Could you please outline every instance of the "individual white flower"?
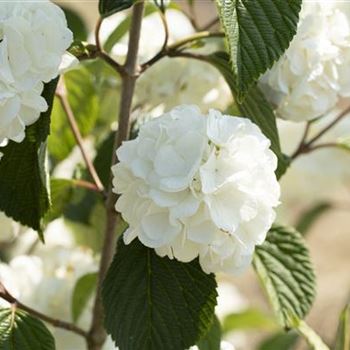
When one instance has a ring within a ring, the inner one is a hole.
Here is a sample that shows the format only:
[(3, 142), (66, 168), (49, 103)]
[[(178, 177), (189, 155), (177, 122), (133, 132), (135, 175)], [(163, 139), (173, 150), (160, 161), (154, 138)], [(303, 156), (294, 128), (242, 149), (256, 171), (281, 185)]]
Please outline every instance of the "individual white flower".
[(9, 84), (22, 85), (29, 85), (30, 88), (34, 85), (41, 81), (48, 82), (57, 76), (59, 67), (64, 53), (71, 43), (73, 38), (72, 33), (68, 28), (64, 13), (58, 6), (47, 0), (35, 1), (37, 2), (26, 1), (0, 2), (1, 13), (0, 17), (1, 37), (1, 50), (3, 62), (1, 69), (1, 75), (2, 81)]
[(43, 83), (48, 82), (58, 75), (59, 69), (63, 54), (72, 41), (72, 34), (68, 27), (63, 11), (57, 6), (49, 1), (44, 0), (36, 2), (23, 1), (0, 2), (0, 143), (7, 139), (19, 142), (23, 141), (25, 127), (34, 123), (39, 117), (41, 113), (47, 110), (48, 106), (41, 94), (43, 90)]
[[(148, 112), (157, 106), (162, 106), (163, 112), (177, 105), (191, 103), (197, 104), (204, 110), (211, 108), (226, 109), (232, 100), (232, 94), (224, 79), (216, 69), (208, 64), (184, 58), (163, 58), (141, 76), (135, 89), (135, 105), (141, 106), (144, 111)], [(156, 54), (161, 48), (164, 42), (164, 32), (162, 22), (158, 12), (145, 17), (143, 22), (140, 43), (139, 56), (140, 62), (145, 62)], [(169, 29), (169, 44), (193, 34), (195, 30), (187, 17), (181, 11), (170, 9), (165, 12)], [(101, 34), (102, 43), (106, 41), (109, 35), (124, 18), (124, 14), (117, 14), (106, 19), (102, 25)], [(112, 49), (112, 54), (116, 57), (126, 57), (128, 37), (126, 34)], [(217, 46), (217, 42), (212, 40), (206, 47), (212, 52), (211, 46)]]
[(184, 105), (178, 107), (163, 115), (144, 124), (135, 140), (124, 142), (117, 152), (120, 163), (113, 167), (115, 192), (121, 194), (116, 206), (130, 226), (123, 238), (127, 244), (137, 237), (145, 245), (155, 249), (160, 256), (168, 256), (184, 262), (190, 261), (199, 256), (201, 266), (206, 273), (222, 271), (230, 273), (238, 272), (250, 263), (255, 245), (262, 243), (275, 217), (273, 208), (278, 205), (279, 186), (274, 173), (277, 165), (277, 158), (270, 149), (270, 143), (257, 126), (247, 119), (223, 115), (215, 110), (211, 110), (207, 116), (203, 115), (197, 107)]
[(261, 78), (261, 86), (267, 98), (276, 106), (276, 110), (279, 116), (285, 119), (296, 121), (311, 120), (328, 112), (337, 104), (339, 97), (350, 97), (349, 71), (350, 61), (350, 30), (349, 19), (346, 8), (349, 12), (350, 4), (341, 2), (307, 1), (303, 3), (297, 32), (288, 49), (276, 64)]

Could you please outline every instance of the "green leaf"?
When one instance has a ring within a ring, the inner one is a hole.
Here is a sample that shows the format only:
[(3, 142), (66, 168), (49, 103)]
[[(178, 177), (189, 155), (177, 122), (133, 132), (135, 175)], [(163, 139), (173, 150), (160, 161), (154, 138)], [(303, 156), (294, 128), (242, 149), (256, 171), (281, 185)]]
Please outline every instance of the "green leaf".
[[(88, 66), (80, 65), (79, 68), (73, 70), (66, 73), (64, 77), (67, 90), (68, 99), (78, 125), (83, 137), (88, 135), (95, 125), (98, 118), (99, 106), (94, 74), (89, 70)], [(68, 122), (67, 117), (63, 109), (59, 100), (55, 99), (52, 115), (52, 122), (51, 129), (52, 133), (48, 144), (50, 156), (59, 161), (66, 158), (76, 144), (75, 140)]]
[(253, 1), (249, 0), (216, 0), (219, 8), (219, 16), (227, 38), (228, 47), (234, 72), (237, 77), (237, 83), (238, 91), (240, 96), (246, 93), (255, 81), (284, 53), (296, 32), (302, 0), (257, 0)]
[(284, 174), (288, 167), (289, 161), (286, 156), (282, 153), (276, 124), (276, 118), (272, 108), (263, 95), (257, 86), (250, 88), (246, 95), (245, 99), (241, 102), (237, 100), (238, 92), (236, 85), (235, 76), (231, 68), (228, 54), (224, 52), (217, 52), (209, 56), (205, 56), (205, 60), (215, 66), (222, 74), (230, 88), (234, 98), (236, 99), (236, 104), (241, 113), (241, 116), (246, 117), (253, 121), (257, 125), (258, 125), (264, 134), (271, 142), (271, 148), (278, 158), (278, 168), (275, 173), (279, 179)]
[(46, 221), (49, 222), (61, 216), (64, 212), (65, 208), (67, 204), (71, 199), (73, 194), (74, 184), (73, 180), (65, 179), (51, 179), (50, 183), (51, 191), (51, 200), (52, 204), (50, 209), (45, 218)]
[(159, 257), (153, 250), (142, 245), (138, 240), (134, 240), (130, 245), (125, 245), (121, 239), (118, 245), (118, 249), (104, 283), (102, 297), (105, 309), (105, 324), (107, 332), (111, 335), (120, 350), (129, 350), (133, 349), (144, 350), (157, 350), (161, 349), (174, 350), (184, 350), (195, 344), (198, 340), (208, 332), (213, 320), (217, 294), (215, 277), (211, 274), (204, 274), (197, 260), (187, 263), (182, 263), (177, 261)]
[(61, 6), (65, 14), (66, 20), (67, 20), (68, 28), (72, 31), (74, 39), (74, 40), (83, 41), (87, 40), (88, 36), (88, 30), (83, 18), (77, 12), (70, 8), (64, 7), (66, 6)]
[(219, 321), (217, 317), (215, 316), (213, 320), (212, 324), (209, 330), (205, 336), (201, 338), (199, 342), (197, 344), (198, 349), (201, 350), (220, 350), (221, 336), (221, 326)]
[(96, 289), (98, 276), (97, 277), (97, 273), (89, 273), (79, 278), (74, 288), (72, 300), (72, 312), (73, 322), (77, 322), (79, 318), (85, 309), (88, 302)]
[(280, 332), (271, 336), (263, 341), (260, 345), (258, 349), (259, 350), (293, 350), (299, 338), (298, 334), (294, 331), (290, 331), (288, 332), (283, 332), (285, 333)]
[(22, 311), (9, 308), (5, 309), (0, 309), (0, 350), (22, 350), (26, 349), (31, 350), (55, 350), (55, 342), (52, 335), (43, 323), (39, 320)]
[(99, 0), (99, 10), (100, 14), (102, 17), (106, 17), (111, 15), (117, 12), (121, 11), (130, 7), (137, 1), (135, 0)]
[(279, 226), (274, 226), (269, 232), (266, 240), (262, 245), (257, 247), (255, 253), (253, 263), (255, 269), (266, 291), (275, 312), (281, 324), (286, 327), (290, 327), (291, 316), (296, 316), (302, 318), (307, 314), (314, 300), (315, 294), (315, 277), (312, 265), (310, 261), (309, 253), (300, 234), (293, 229)]
[(47, 167), (46, 160), (46, 140), (50, 130), (50, 117), (53, 99), (58, 79), (56, 79), (45, 85), (43, 95), (49, 106), (48, 110), (41, 115), (37, 122), (26, 128), (26, 135), (24, 141), (20, 143), (10, 141), (7, 146), (0, 148), (0, 152), (4, 154), (0, 163), (0, 210), (4, 212), (15, 220), (26, 226), (29, 226), (40, 233), (42, 228), (42, 219), (49, 208), (50, 204)]
[(348, 304), (344, 309), (341, 314), (340, 317), (338, 328), (335, 345), (334, 350), (349, 350), (350, 348), (350, 304)]
[(223, 332), (226, 333), (235, 330), (247, 330), (251, 329), (268, 330), (276, 330), (277, 326), (276, 322), (269, 316), (265, 314), (260, 310), (256, 309), (248, 309), (241, 312), (233, 313), (226, 316), (223, 322)]
[(323, 214), (331, 209), (332, 209), (332, 204), (327, 202), (322, 202), (314, 205), (303, 213), (301, 215), (297, 224), (296, 225), (296, 230), (302, 234), (304, 236), (306, 235), (312, 226)]

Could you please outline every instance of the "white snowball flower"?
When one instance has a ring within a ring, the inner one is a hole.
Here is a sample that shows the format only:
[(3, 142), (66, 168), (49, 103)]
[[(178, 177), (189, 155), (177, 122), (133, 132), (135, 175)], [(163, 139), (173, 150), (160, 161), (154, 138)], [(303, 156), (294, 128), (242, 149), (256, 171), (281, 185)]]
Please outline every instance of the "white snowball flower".
[[(157, 106), (162, 106), (163, 112), (177, 105), (191, 103), (197, 104), (206, 112), (209, 108), (226, 109), (232, 100), (232, 94), (224, 79), (216, 69), (209, 64), (183, 58), (163, 58), (141, 76), (135, 89), (135, 105), (141, 106), (144, 111), (148, 112)], [(139, 53), (141, 62), (145, 62), (156, 54), (161, 48), (164, 42), (164, 32), (162, 22), (157, 12), (146, 17), (142, 24), (142, 28)], [(165, 11), (169, 28), (169, 44), (193, 34), (195, 30), (186, 15), (177, 10), (171, 9)], [(109, 35), (124, 18), (123, 14), (118, 13), (106, 19), (102, 25), (101, 34), (102, 43), (106, 41)], [(111, 53), (116, 57), (126, 57), (128, 37), (126, 34), (113, 48)], [(212, 46), (217, 43), (212, 40), (207, 46)]]
[(339, 97), (350, 97), (349, 69), (350, 65), (350, 27), (348, 13), (350, 9), (350, 3), (331, 1), (307, 1), (303, 4), (297, 33), (286, 52), (274, 66), (261, 78), (261, 86), (267, 98), (276, 106), (276, 110), (279, 116), (285, 119), (296, 121), (311, 120), (328, 112), (337, 104)]
[(277, 165), (277, 158), (270, 149), (270, 142), (261, 132), (259, 128), (247, 119), (223, 115), (215, 110), (211, 110), (207, 116), (203, 115), (197, 107), (184, 105), (176, 108), (158, 118), (149, 121), (140, 128), (139, 136), (135, 140), (124, 142), (117, 152), (120, 163), (113, 167), (115, 192), (121, 194), (116, 206), (130, 226), (123, 238), (127, 244), (137, 237), (145, 245), (155, 249), (160, 256), (168, 256), (184, 262), (190, 261), (199, 256), (202, 268), (206, 273), (222, 271), (230, 273), (238, 272), (250, 263), (255, 245), (262, 243), (275, 217), (273, 208), (279, 204), (279, 186), (274, 173)]
[(71, 31), (67, 27), (67, 23), (63, 11), (57, 6), (49, 1), (43, 0), (34, 2), (23, 0), (22, 1), (0, 2), (0, 143), (7, 139), (19, 142), (23, 141), (25, 126), (33, 124), (48, 107), (46, 101), (41, 95), (44, 83), (48, 82), (58, 75), (59, 69), (64, 52), (69, 46), (73, 39)]

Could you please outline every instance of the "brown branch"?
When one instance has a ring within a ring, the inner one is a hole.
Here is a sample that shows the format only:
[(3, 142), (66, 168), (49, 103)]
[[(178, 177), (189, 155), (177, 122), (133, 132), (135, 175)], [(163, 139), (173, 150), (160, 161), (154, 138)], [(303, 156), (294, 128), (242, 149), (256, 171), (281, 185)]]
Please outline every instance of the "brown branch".
[(54, 326), (55, 327), (67, 330), (77, 334), (85, 338), (88, 338), (88, 333), (82, 329), (71, 323), (56, 319), (41, 313), (21, 303), (8, 292), (4, 285), (0, 281), (0, 297), (16, 307), (21, 310), (25, 311), (31, 315), (36, 317)]
[(205, 31), (210, 29), (212, 27), (220, 22), (220, 21), (219, 17), (217, 17), (213, 19), (206, 24), (202, 27), (200, 29), (201, 31)]
[(196, 53), (184, 53), (184, 55), (181, 55), (182, 50), (186, 45), (202, 39), (217, 37), (224, 37), (224, 33), (220, 32), (211, 32), (206, 31), (202, 32), (196, 33), (188, 37), (178, 41), (170, 45), (167, 45), (151, 59), (141, 65), (141, 74), (154, 64), (160, 60), (165, 57), (185, 57), (196, 58)]
[(169, 29), (165, 13), (161, 12), (160, 11), (160, 15), (164, 30), (165, 37), (164, 40), (163, 45), (160, 51), (161, 52), (165, 52), (168, 44), (169, 38)]
[(105, 52), (103, 51), (97, 51), (96, 54), (96, 56), (101, 58), (103, 60), (109, 65), (119, 74), (122, 76), (126, 75), (125, 74), (125, 71), (123, 66), (121, 65)]
[(95, 30), (95, 41), (96, 47), (98, 51), (102, 51), (102, 47), (100, 41), (99, 35), (101, 27), (103, 20), (103, 19), (104, 18), (100, 17), (97, 22)]
[(91, 191), (98, 192), (100, 193), (101, 192), (99, 188), (93, 183), (80, 179), (72, 179), (71, 181), (75, 186), (87, 189)]
[(66, 115), (73, 134), (79, 148), (83, 157), (84, 161), (92, 179), (94, 182), (98, 190), (102, 193), (104, 192), (104, 187), (97, 173), (95, 168), (86, 151), (83, 144), (83, 139), (81, 134), (73, 112), (71, 108), (70, 104), (68, 100), (63, 78), (60, 81), (59, 86), (56, 92), (56, 94), (59, 99), (63, 109)]
[(95, 56), (99, 57), (103, 60), (108, 64), (121, 75), (124, 75), (125, 73), (122, 65), (121, 65), (106, 53), (103, 48), (100, 41), (100, 30), (102, 25), (103, 19), (104, 18), (100, 17), (97, 22), (95, 29), (95, 41), (96, 47)]
[(349, 106), (343, 111), (331, 122), (312, 138), (308, 141), (304, 140), (308, 137), (307, 136), (311, 123), (308, 123), (307, 128), (305, 132), (305, 135), (297, 150), (290, 156), (291, 160), (295, 160), (296, 158), (302, 154), (310, 153), (312, 151), (321, 148), (329, 147), (333, 147), (336, 145), (333, 143), (326, 143), (322, 145), (315, 145), (313, 144), (317, 141), (326, 133), (333, 127), (338, 123), (347, 115), (350, 113), (350, 106)]
[[(112, 159), (112, 164), (117, 163), (116, 154), (116, 149), (121, 145), (123, 141), (129, 139), (130, 127), (130, 120), (132, 100), (134, 92), (135, 84), (140, 68), (137, 63), (141, 25), (144, 9), (144, 1), (140, 1), (135, 4), (133, 8), (128, 47), (128, 51), (125, 64), (123, 67), (125, 73), (122, 77), (122, 85), (119, 118), (119, 124), (118, 131), (115, 136), (115, 141)], [(88, 350), (100, 350), (106, 338), (106, 334), (103, 323), (104, 313), (101, 297), (102, 284), (113, 258), (115, 251), (116, 241), (117, 213), (115, 209), (116, 196), (113, 192), (112, 183), (109, 188), (106, 204), (106, 212), (107, 220), (104, 243), (103, 245), (98, 276), (98, 290), (95, 301), (93, 314), (93, 318), (88, 339)]]

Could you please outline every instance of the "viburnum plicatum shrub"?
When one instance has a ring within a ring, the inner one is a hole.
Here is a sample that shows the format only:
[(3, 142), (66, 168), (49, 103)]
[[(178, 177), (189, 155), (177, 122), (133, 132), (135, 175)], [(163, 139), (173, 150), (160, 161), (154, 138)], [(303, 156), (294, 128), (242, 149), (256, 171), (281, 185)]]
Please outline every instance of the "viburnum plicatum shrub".
[[(249, 342), (241, 343), (229, 333), (232, 329), (255, 327), (297, 331), (316, 350), (328, 349), (319, 336), (303, 321), (315, 299), (315, 276), (306, 244), (298, 230), (276, 222), (276, 208), (287, 213), (294, 204), (304, 204), (327, 189), (332, 191), (347, 183), (349, 90), (350, 5), (344, 2), (259, 0), (216, 0), (212, 7), (213, 21), (199, 25), (195, 9), (202, 4), (199, 0), (188, 1), (188, 8), (170, 1), (99, 0), (98, 4), (99, 18), (91, 34), (80, 15), (66, 6), (46, 0), (0, 1), (0, 349), (67, 350), (188, 350), (234, 350), (252, 348)], [(242, 274), (252, 265), (274, 310), (274, 317), (250, 308), (246, 299), (222, 281), (222, 276)], [(316, 206), (300, 220), (298, 228), (303, 234), (318, 215), (332, 205)], [(348, 307), (341, 316), (336, 345), (337, 349), (346, 349)], [(287, 333), (278, 336), (288, 340), (296, 335)], [(268, 341), (260, 346), (274, 350)]]

